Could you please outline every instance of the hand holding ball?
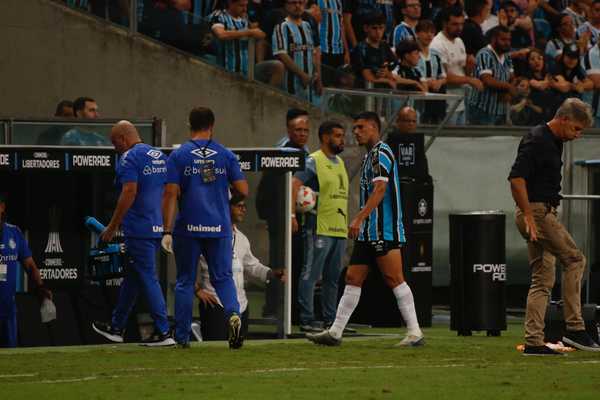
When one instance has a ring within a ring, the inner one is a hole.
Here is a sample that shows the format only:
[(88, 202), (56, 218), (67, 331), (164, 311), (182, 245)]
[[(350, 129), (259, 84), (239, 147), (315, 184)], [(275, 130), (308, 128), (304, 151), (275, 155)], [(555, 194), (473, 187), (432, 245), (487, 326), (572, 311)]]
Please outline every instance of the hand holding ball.
[(315, 208), (316, 202), (316, 193), (309, 187), (305, 186), (301, 186), (297, 193), (296, 202), (296, 212), (301, 213), (305, 213)]

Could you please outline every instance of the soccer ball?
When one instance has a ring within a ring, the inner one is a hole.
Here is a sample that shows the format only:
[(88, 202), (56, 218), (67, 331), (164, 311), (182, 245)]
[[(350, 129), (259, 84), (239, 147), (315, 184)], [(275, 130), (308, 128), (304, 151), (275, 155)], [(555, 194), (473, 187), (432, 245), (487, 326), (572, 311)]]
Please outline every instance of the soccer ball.
[(314, 191), (309, 187), (305, 186), (301, 186), (297, 194), (296, 201), (296, 211), (300, 213), (304, 213), (311, 210), (315, 207), (316, 203), (316, 195)]

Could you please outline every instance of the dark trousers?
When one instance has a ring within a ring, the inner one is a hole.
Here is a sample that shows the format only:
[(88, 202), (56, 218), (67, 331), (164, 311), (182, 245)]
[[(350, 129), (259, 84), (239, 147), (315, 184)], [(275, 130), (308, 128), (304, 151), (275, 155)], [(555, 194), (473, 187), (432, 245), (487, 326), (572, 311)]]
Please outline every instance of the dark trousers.
[(12, 348), (17, 346), (17, 327), (16, 312), (12, 316), (8, 317), (0, 317), (0, 348), (6, 348), (4, 347)]
[[(201, 331), (203, 340), (207, 341), (216, 340), (228, 340), (228, 327), (224, 310), (221, 306), (207, 306), (200, 302), (199, 307), (199, 313), (201, 325)], [(248, 308), (241, 314), (242, 324), (242, 336), (246, 338), (248, 330), (248, 323), (249, 309)]]

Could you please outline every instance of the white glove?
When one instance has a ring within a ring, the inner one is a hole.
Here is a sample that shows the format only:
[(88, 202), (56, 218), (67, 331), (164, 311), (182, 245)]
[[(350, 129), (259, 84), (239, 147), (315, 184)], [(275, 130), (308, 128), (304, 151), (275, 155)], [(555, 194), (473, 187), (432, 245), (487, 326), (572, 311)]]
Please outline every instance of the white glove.
[(173, 239), (171, 234), (164, 234), (161, 241), (161, 246), (163, 250), (167, 253), (172, 254), (173, 252)]
[(40, 310), (41, 318), (42, 323), (47, 323), (51, 321), (56, 319), (56, 308), (54, 303), (50, 299), (46, 298), (45, 298), (42, 303)]

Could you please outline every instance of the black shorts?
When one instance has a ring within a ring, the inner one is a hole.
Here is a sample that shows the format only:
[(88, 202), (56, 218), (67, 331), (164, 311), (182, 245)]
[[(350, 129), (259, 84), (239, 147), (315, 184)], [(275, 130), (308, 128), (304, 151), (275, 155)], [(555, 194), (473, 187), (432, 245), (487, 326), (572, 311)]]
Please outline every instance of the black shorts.
[(390, 251), (395, 249), (399, 249), (402, 247), (402, 243), (396, 242), (379, 240), (381, 241), (354, 241), (354, 245), (349, 265), (370, 265), (375, 263), (377, 257), (384, 256)]

